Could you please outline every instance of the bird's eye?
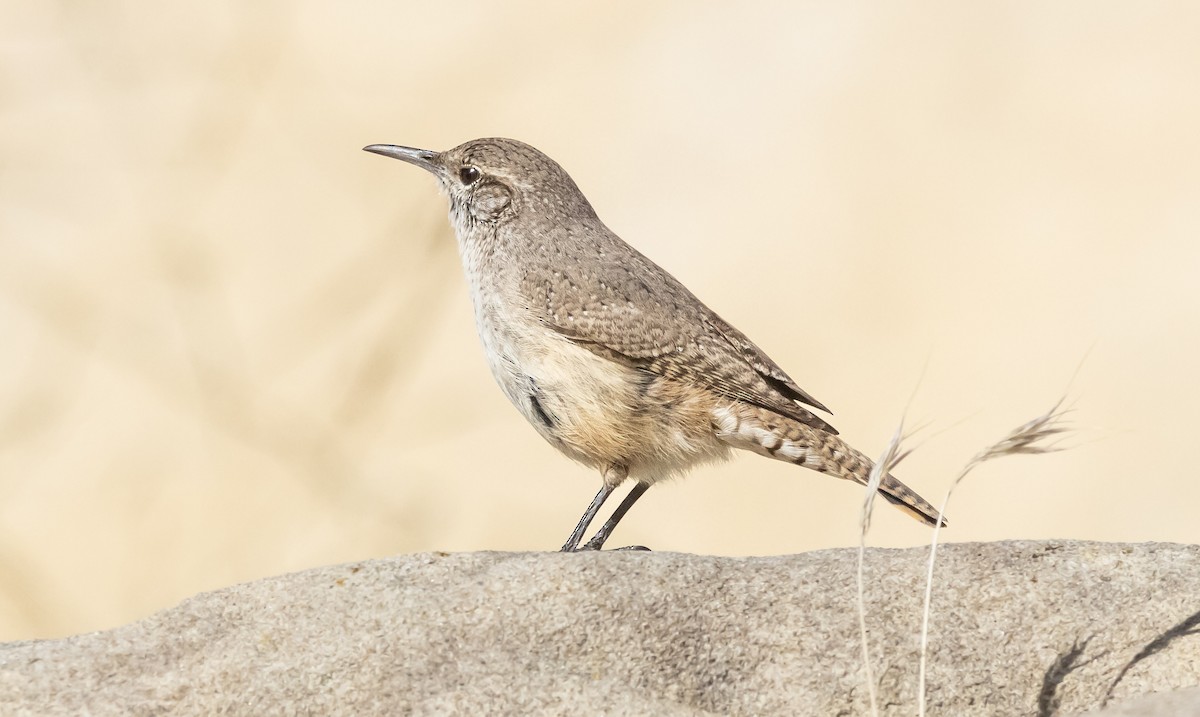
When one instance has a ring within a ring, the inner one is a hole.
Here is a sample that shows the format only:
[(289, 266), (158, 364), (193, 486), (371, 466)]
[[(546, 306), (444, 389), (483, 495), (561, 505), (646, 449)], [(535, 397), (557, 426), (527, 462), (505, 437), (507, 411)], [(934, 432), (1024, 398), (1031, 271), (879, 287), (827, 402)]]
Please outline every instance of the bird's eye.
[(473, 166), (466, 166), (459, 170), (459, 178), (464, 185), (469, 185), (475, 182), (480, 178), (481, 174), (480, 170)]

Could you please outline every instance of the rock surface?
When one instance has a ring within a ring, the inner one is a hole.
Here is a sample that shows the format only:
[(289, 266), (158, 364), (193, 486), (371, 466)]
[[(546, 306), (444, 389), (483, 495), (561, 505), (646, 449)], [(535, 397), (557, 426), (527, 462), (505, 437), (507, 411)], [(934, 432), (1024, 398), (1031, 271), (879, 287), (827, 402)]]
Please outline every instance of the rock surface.
[[(524, 553), (421, 554), (315, 569), (202, 594), (139, 622), (109, 631), (56, 640), (0, 644), (0, 714), (262, 715), (541, 714), (584, 713), (678, 715), (714, 714), (870, 715), (855, 604), (855, 549), (765, 558), (723, 558), (667, 553), (608, 552), (599, 554)], [(1067, 715), (1099, 708), (1112, 689), (1107, 716), (1195, 714), (1200, 665), (1200, 545), (1108, 544), (1057, 541), (948, 545), (939, 550), (930, 638), (929, 715)], [(915, 715), (918, 637), (927, 549), (869, 550), (865, 567), (867, 624), (881, 715)], [(1130, 698), (1171, 689), (1180, 692), (1152, 697), (1162, 705), (1142, 712)]]
[(1194, 717), (1200, 714), (1200, 688), (1191, 688), (1152, 694), (1130, 699), (1100, 710), (1086, 713), (1085, 717)]

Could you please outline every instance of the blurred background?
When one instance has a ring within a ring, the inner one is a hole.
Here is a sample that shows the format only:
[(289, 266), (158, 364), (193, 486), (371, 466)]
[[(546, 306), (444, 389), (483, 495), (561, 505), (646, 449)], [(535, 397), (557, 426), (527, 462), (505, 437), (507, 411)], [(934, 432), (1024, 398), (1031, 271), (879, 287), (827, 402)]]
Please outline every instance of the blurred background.
[[(598, 487), (598, 476), (547, 447), (496, 389), (483, 361), (444, 203), (428, 175), (359, 149), (372, 142), (445, 149), (477, 136), (514, 136), (540, 147), (570, 171), (610, 227), (676, 275), (837, 413), (832, 422), (861, 450), (878, 456), (901, 419), (921, 429), (899, 476), (936, 503), (969, 456), (1070, 393), (1071, 451), (985, 465), (954, 496), (948, 541), (1059, 537), (1127, 541), (1200, 541), (1200, 484), (1191, 465), (1200, 425), (1200, 141), (1200, 6), (1189, 3), (923, 3), (919, 9), (871, 3), (405, 3), (241, 2), (92, 3), (8, 0), (0, 12), (0, 640), (63, 635), (131, 621), (200, 591), (305, 567), (417, 551), (557, 549)], [(746, 453), (649, 492), (611, 542), (728, 555), (775, 554), (857, 544), (860, 489)], [(881, 504), (869, 543), (899, 547), (926, 542), (928, 530)]]

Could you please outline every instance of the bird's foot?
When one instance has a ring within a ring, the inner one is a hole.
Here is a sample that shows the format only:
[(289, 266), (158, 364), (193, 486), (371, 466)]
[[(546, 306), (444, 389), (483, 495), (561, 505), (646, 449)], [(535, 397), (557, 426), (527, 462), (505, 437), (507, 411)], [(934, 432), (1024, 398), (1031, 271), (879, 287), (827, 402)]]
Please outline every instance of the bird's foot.
[[(575, 552), (592, 551), (599, 551), (603, 549), (603, 545), (608, 535), (597, 535), (591, 540), (575, 550)], [(637, 545), (632, 545), (614, 549), (610, 549), (610, 551), (651, 551), (648, 547)]]

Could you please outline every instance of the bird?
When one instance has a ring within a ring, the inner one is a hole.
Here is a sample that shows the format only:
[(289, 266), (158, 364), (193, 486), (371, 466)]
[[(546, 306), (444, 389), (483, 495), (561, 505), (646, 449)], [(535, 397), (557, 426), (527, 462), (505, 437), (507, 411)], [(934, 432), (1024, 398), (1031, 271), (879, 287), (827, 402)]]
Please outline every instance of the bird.
[[(513, 139), (482, 137), (442, 152), (397, 145), (371, 144), (363, 150), (418, 166), (434, 176), (446, 198), (472, 302), (476, 326), (491, 373), (508, 399), (544, 439), (569, 458), (599, 471), (601, 486), (561, 549), (566, 552), (599, 550), (628, 511), (654, 483), (681, 475), (698, 465), (728, 458), (734, 449), (746, 450), (866, 486), (874, 462), (847, 443), (819, 413), (831, 411), (803, 389), (760, 348), (701, 301), (677, 279), (608, 229), (564, 167), (533, 146)], [(882, 497), (931, 527), (939, 524), (939, 511), (890, 473), (878, 485)], [(627, 480), (635, 485), (592, 538), (580, 543), (608, 497)]]

